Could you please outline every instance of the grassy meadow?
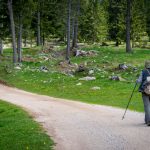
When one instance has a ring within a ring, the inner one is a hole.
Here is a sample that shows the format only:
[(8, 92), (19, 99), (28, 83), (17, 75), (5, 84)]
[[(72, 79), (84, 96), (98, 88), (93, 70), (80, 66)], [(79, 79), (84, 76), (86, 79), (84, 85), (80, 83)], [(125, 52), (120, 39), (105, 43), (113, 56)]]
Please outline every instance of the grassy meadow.
[(30, 116), (24, 111), (20, 109), (20, 108), (13, 105), (0, 100), (0, 149), (3, 150), (38, 150), (36, 149), (45, 150), (52, 150), (54, 145), (53, 141), (51, 141), (49, 137), (38, 124), (39, 123), (34, 122)]
[[(85, 102), (86, 103), (99, 104), (125, 108), (128, 102), (128, 100), (133, 89), (135, 84), (135, 81), (144, 66), (144, 61), (150, 59), (150, 51), (146, 49), (134, 49), (134, 52), (129, 54), (125, 53), (125, 49), (121, 47), (100, 47), (96, 45), (91, 45), (81, 48), (86, 51), (93, 50), (97, 51), (97, 56), (87, 56), (71, 57), (71, 63), (76, 64), (87, 64), (88, 71), (76, 73), (72, 75), (68, 75), (59, 71), (59, 62), (65, 59), (63, 55), (60, 56), (52, 57), (53, 55), (49, 53), (41, 53), (41, 49), (36, 47), (31, 49), (27, 48), (23, 49), (24, 60), (21, 66), (21, 69), (12, 69), (11, 61), (12, 57), (12, 52), (9, 48), (4, 50), (4, 54), (1, 58), (0, 67), (0, 80), (3, 81), (9, 85), (28, 91), (32, 92), (51, 96), (56, 97)], [(142, 112), (143, 110), (143, 106), (140, 94), (137, 87), (130, 106), (130, 109)], [(113, 75), (117, 75), (124, 79), (124, 81), (113, 81), (108, 78)], [(116, 69), (118, 65), (123, 63), (126, 64), (130, 67), (126, 70), (120, 70)], [(90, 81), (80, 81), (79, 79), (86, 76), (96, 77), (96, 80)], [(46, 66), (49, 70), (46, 72), (40, 71), (40, 66)], [(56, 48), (57, 53), (65, 47), (61, 46)], [(100, 90), (92, 90), (92, 87), (100, 87)], [(89, 70), (93, 70), (93, 74), (88, 74)], [(46, 57), (49, 58), (48, 60), (42, 59)]]

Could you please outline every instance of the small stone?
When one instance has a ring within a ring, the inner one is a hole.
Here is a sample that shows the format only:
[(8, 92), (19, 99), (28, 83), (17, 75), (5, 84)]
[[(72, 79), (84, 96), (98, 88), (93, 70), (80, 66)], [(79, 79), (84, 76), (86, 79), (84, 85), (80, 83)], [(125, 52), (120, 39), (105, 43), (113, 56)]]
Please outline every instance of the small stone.
[(21, 67), (17, 66), (16, 65), (15, 69), (20, 70), (21, 70)]
[(83, 84), (79, 82), (80, 83), (75, 84), (78, 86), (81, 86)]
[(80, 78), (79, 80), (87, 81), (96, 80), (96, 78), (95, 77), (91, 77), (87, 76), (87, 77)]
[(78, 50), (76, 50), (75, 54), (76, 58), (78, 56), (93, 56), (97, 55), (97, 51), (92, 50), (88, 51)]
[(88, 74), (90, 74), (88, 75), (94, 74), (94, 70), (90, 70)]
[(116, 75), (113, 76), (112, 77), (111, 75), (110, 80), (121, 81), (127, 81), (121, 77), (120, 77)]
[(41, 66), (40, 69), (42, 72), (48, 72), (48, 68), (45, 66)]
[(112, 76), (111, 75), (110, 80), (120, 81), (119, 80), (119, 76), (114, 76), (116, 75)]
[(102, 88), (95, 86), (97, 87), (93, 87), (90, 89), (95, 90), (100, 90)]
[(126, 64), (119, 64), (119, 67), (117, 67), (121, 70), (125, 70), (129, 68), (128, 67)]

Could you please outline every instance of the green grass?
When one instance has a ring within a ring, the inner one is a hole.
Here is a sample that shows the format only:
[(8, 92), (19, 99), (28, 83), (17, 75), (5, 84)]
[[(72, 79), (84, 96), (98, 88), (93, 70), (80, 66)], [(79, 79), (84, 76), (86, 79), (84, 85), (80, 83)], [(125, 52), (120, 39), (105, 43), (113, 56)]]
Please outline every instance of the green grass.
[(0, 100), (0, 149), (3, 150), (38, 150), (36, 149), (45, 150), (50, 150), (54, 149), (52, 148), (54, 144), (53, 143), (50, 139), (37, 123), (33, 121), (31, 117), (24, 111), (20, 109), (20, 108), (8, 103), (4, 102)]
[[(91, 46), (86, 48), (82, 48), (85, 50), (94, 50), (98, 51), (98, 55), (94, 57), (75, 57), (71, 58), (71, 62), (80, 64), (81, 63), (87, 62), (89, 70), (94, 68), (95, 72), (94, 75), (97, 79), (94, 81), (79, 81), (79, 77), (87, 76), (81, 73), (73, 77), (67, 76), (57, 71), (57, 67), (58, 61), (54, 59), (44, 62), (40, 61), (42, 60), (38, 58), (38, 54), (39, 48), (36, 52), (36, 49), (32, 50), (31, 51), (35, 51), (30, 53), (30, 48), (24, 50), (24, 55), (29, 55), (29, 54), (35, 58), (37, 58), (37, 62), (23, 62), (23, 66), (21, 70), (12, 70), (11, 73), (7, 73), (4, 68), (5, 65), (9, 63), (7, 59), (5, 63), (3, 62), (0, 66), (0, 80), (4, 80), (9, 84), (18, 88), (19, 88), (36, 93), (57, 97), (75, 100), (90, 103), (106, 105), (114, 106), (118, 107), (125, 108), (127, 104), (131, 93), (134, 87), (134, 82), (144, 66), (144, 61), (150, 58), (150, 51), (145, 49), (134, 49), (134, 52), (128, 55), (123, 48), (111, 47), (105, 47)], [(143, 111), (143, 106), (140, 93), (139, 93), (137, 88), (130, 106), (130, 110)], [(128, 71), (123, 71), (115, 70), (119, 63), (123, 63), (130, 64), (138, 69), (137, 71), (133, 71), (132, 67), (127, 70)], [(114, 75), (112, 74), (118, 75), (126, 79), (126, 82), (122, 82), (114, 81), (109, 80), (109, 76)], [(51, 70), (47, 73), (38, 71), (39, 66), (46, 66)], [(95, 86), (99, 86), (102, 89), (95, 91), (90, 89)], [(75, 85), (80, 82), (83, 84), (80, 86)], [(34, 70), (37, 69), (37, 71)]]

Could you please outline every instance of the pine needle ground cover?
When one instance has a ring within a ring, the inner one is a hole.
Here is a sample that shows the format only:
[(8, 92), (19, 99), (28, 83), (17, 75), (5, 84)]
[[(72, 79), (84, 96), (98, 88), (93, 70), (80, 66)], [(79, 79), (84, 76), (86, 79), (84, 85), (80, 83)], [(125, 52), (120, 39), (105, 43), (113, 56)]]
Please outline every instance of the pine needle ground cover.
[(38, 150), (36, 149), (45, 150), (52, 150), (53, 144), (53, 143), (50, 139), (37, 123), (33, 121), (31, 117), (25, 112), (18, 107), (15, 106), (11, 104), (4, 102), (0, 100), (0, 149), (3, 150), (22, 150), (20, 149), (29, 150)]
[[(72, 63), (81, 64), (87, 64), (88, 70), (93, 70), (93, 74), (89, 74), (86, 72), (77, 73), (73, 75), (69, 75), (59, 72), (57, 67), (59, 62), (65, 58), (51, 59), (43, 61), (41, 59), (41, 54), (39, 50), (33, 49), (23, 49), (24, 57), (30, 57), (36, 61), (24, 61), (22, 64), (21, 69), (9, 69), (10, 61), (12, 55), (10, 49), (5, 49), (4, 54), (3, 61), (0, 66), (0, 79), (10, 85), (28, 91), (32, 92), (51, 96), (56, 97), (63, 98), (80, 101), (88, 103), (106, 105), (124, 108), (126, 107), (127, 103), (135, 84), (135, 81), (144, 67), (144, 61), (150, 59), (150, 51), (145, 49), (134, 49), (134, 53), (126, 54), (124, 48), (112, 47), (99, 47), (95, 45), (82, 48), (82, 50), (87, 51), (92, 50), (97, 51), (97, 55), (92, 57), (89, 56), (85, 57), (72, 57), (71, 60)], [(130, 110), (143, 111), (143, 106), (140, 93), (139, 93), (137, 88), (134, 94), (130, 107)], [(118, 65), (123, 63), (126, 64), (130, 67), (126, 70), (120, 70), (116, 69)], [(117, 75), (124, 79), (124, 81), (114, 81), (109, 79), (112, 75)], [(78, 79), (82, 78), (86, 76), (91, 76), (96, 78), (96, 80), (90, 81), (82, 81)], [(45, 66), (49, 69), (46, 72), (40, 71), (41, 66)], [(92, 87), (99, 87), (99, 90), (93, 90)]]

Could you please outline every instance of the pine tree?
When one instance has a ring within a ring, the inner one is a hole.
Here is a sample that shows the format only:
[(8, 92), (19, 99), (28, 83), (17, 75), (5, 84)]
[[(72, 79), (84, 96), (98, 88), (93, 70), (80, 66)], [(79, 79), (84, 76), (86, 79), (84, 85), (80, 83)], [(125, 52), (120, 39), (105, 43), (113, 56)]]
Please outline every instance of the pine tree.
[(144, 0), (145, 5), (145, 9), (144, 13), (145, 11), (146, 21), (146, 30), (150, 38), (150, 1), (148, 0)]
[(18, 60), (19, 64), (22, 60), (22, 39), (23, 31), (27, 32), (29, 31), (24, 30), (25, 26), (25, 24), (28, 24), (32, 18), (32, 12), (35, 8), (35, 2), (34, 4), (33, 0), (17, 0), (19, 1), (14, 1), (13, 5), (14, 7), (14, 16), (16, 24), (15, 26), (17, 30), (17, 46)]
[(14, 17), (13, 13), (14, 15), (13, 11), (12, 2), (12, 0), (8, 0), (8, 2), (7, 2), (9, 14), (11, 27), (12, 42), (13, 50), (13, 63), (16, 63), (17, 61), (17, 56), (16, 41), (16, 33), (15, 28)]
[(0, 55), (4, 54), (3, 53), (3, 42), (5, 39), (5, 37), (9, 35), (8, 30), (8, 25), (9, 19), (7, 14), (7, 10), (5, 6), (6, 4), (4, 0), (0, 0), (0, 32), (1, 30), (0, 35)]
[(69, 64), (70, 62), (70, 24), (71, 10), (71, 0), (68, 0), (68, 13), (67, 26), (67, 46), (66, 59)]
[(127, 5), (126, 12), (127, 10), (126, 19), (126, 51), (127, 53), (131, 53), (132, 52), (131, 45), (131, 1), (129, 0), (127, 0)]
[(109, 0), (107, 1), (108, 5), (107, 3), (108, 17), (108, 40), (116, 41), (115, 42), (116, 44), (114, 45), (119, 46), (119, 43), (120, 45), (123, 40), (123, 42), (126, 41), (126, 18), (127, 10), (126, 12), (127, 6), (127, 1), (121, 0)]
[(73, 28), (72, 26), (73, 30), (73, 34), (72, 32), (73, 35), (72, 38), (73, 36), (72, 41), (72, 48), (75, 48), (73, 47), (77, 48), (79, 46), (77, 46), (78, 32), (79, 16), (80, 12), (80, 0), (77, 0), (75, 10), (75, 14), (73, 20)]
[(102, 2), (97, 0), (98, 1), (92, 0), (85, 4), (84, 5), (82, 1), (81, 10), (81, 14), (79, 27), (80, 29), (80, 39), (85, 40), (83, 41), (94, 42), (99, 42), (101, 38), (102, 39), (105, 39), (107, 35), (107, 14), (105, 9), (104, 8), (104, 4), (106, 4)]
[(140, 1), (133, 0), (132, 3), (132, 7), (131, 12), (132, 10), (132, 15), (131, 20), (132, 18), (131, 25), (131, 33), (132, 45), (134, 48), (135, 43), (134, 45), (134, 42), (140, 42), (141, 38), (145, 38), (143, 37), (147, 34), (146, 31), (146, 22), (145, 7), (144, 0), (138, 0)]

